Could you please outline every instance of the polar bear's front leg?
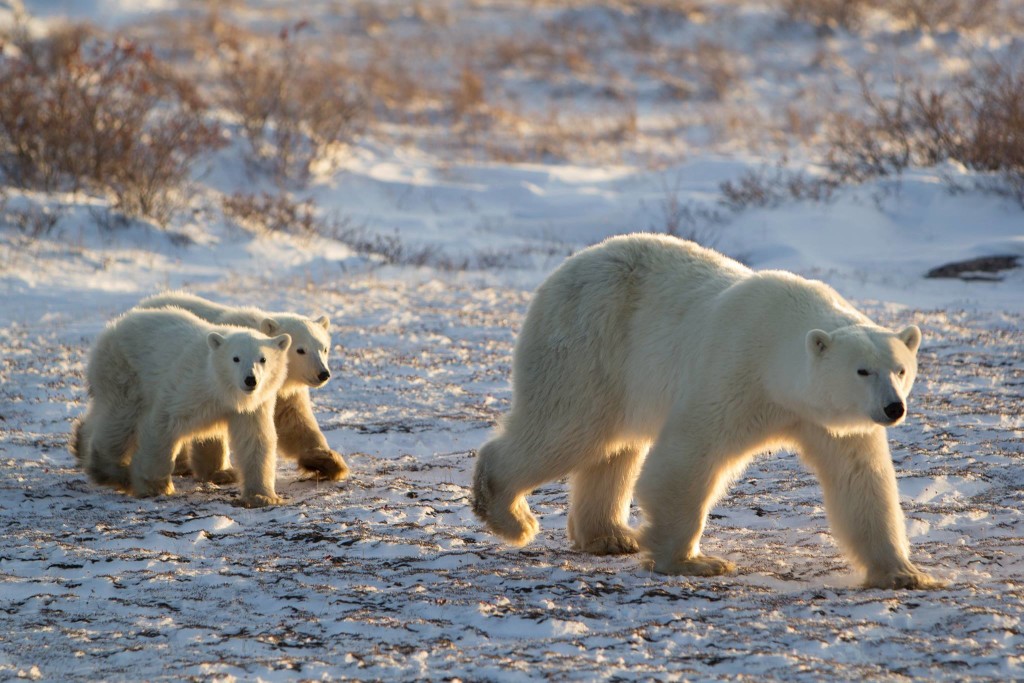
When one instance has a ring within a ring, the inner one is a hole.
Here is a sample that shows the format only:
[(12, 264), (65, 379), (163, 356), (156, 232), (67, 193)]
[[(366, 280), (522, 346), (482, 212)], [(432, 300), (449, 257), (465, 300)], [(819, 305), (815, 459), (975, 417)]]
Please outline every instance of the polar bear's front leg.
[(884, 428), (878, 427), (866, 433), (843, 436), (833, 435), (818, 427), (807, 427), (800, 438), (801, 454), (814, 471), (822, 486), (827, 515), (836, 538), (851, 560), (866, 571), (865, 587), (925, 589), (941, 588), (946, 584), (919, 570), (909, 559), (909, 544), (906, 537), (904, 516), (899, 504), (896, 478)]
[(730, 459), (716, 456), (711, 447), (694, 437), (696, 431), (689, 433), (679, 424), (666, 428), (646, 460), (637, 483), (636, 495), (646, 520), (639, 534), (640, 546), (648, 557), (648, 566), (658, 573), (677, 575), (714, 576), (735, 571), (735, 565), (727, 560), (702, 554), (699, 543), (709, 511), (726, 486), (734, 464)]
[(276, 456), (277, 442), (273, 419), (273, 403), (271, 402), (250, 413), (242, 413), (233, 415), (228, 418), (228, 424), (230, 447), (236, 461), (237, 470), (241, 479), (241, 503), (247, 507), (261, 507), (278, 504), (285, 501), (275, 493)]
[(282, 453), (297, 460), (299, 467), (324, 479), (336, 481), (346, 478), (349, 473), (349, 467), (342, 456), (330, 448), (315, 419), (308, 391), (304, 389), (291, 394), (279, 396), (276, 403), (274, 421), (276, 427), (279, 447)]

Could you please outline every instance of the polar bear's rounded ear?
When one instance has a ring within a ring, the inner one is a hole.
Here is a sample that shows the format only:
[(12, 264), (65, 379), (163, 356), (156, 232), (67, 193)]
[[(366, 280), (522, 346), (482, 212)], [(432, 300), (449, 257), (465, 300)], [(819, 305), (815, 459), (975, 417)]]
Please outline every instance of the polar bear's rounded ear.
[(831, 344), (832, 338), (828, 332), (818, 329), (814, 329), (807, 333), (806, 338), (806, 347), (809, 354), (813, 357), (821, 357)]
[(898, 338), (906, 345), (911, 352), (916, 354), (920, 346), (922, 339), (922, 331), (915, 325), (909, 325), (897, 333)]
[(273, 338), (272, 341), (280, 350), (285, 351), (290, 347), (292, 340), (291, 336), (288, 334), (283, 334)]
[(323, 315), (313, 321), (322, 327), (325, 331), (329, 330), (330, 322), (328, 317)]
[(216, 350), (225, 342), (225, 338), (220, 334), (216, 332), (210, 332), (207, 338), (208, 344), (210, 348)]
[(259, 325), (259, 328), (262, 333), (268, 336), (274, 336), (280, 329), (280, 324), (272, 318), (268, 317), (262, 320)]

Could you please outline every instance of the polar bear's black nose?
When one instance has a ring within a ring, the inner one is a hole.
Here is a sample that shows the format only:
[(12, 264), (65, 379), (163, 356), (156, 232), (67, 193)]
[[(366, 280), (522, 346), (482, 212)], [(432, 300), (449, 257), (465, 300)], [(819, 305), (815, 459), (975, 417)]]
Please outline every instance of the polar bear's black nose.
[(247, 387), (254, 388), (257, 384), (257, 380), (253, 375), (249, 375), (244, 378), (244, 382)]
[(884, 409), (885, 415), (892, 420), (896, 420), (902, 417), (905, 411), (904, 405), (900, 402), (894, 402), (887, 405)]
[(328, 380), (331, 376), (329, 370), (325, 370), (320, 372), (318, 376), (318, 381), (324, 382)]

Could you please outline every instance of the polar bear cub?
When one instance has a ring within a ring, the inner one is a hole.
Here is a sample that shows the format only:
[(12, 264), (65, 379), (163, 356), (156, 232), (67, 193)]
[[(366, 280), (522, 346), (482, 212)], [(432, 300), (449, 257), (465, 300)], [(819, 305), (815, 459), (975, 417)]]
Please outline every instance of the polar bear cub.
[[(795, 449), (821, 482), (831, 528), (850, 559), (866, 572), (866, 586), (932, 588), (941, 585), (912, 564), (885, 429), (904, 420), (922, 334), (915, 325), (894, 333), (873, 323), (828, 286), (781, 271), (756, 272), (713, 251), (672, 237), (638, 234), (611, 238), (568, 259), (537, 289), (514, 352), (512, 405), (497, 434), (480, 449), (473, 482), (473, 509), (493, 532), (516, 546), (529, 542), (539, 529), (524, 497), (543, 482), (570, 477), (568, 535), (578, 549), (599, 554), (644, 551), (655, 572), (711, 576), (733, 570), (731, 562), (702, 554), (699, 542), (710, 508), (754, 455), (780, 446)], [(646, 521), (637, 534), (627, 526), (633, 489)]]
[(174, 493), (171, 477), (177, 452), (189, 441), (201, 435), (227, 433), (239, 463), (243, 504), (255, 507), (282, 502), (274, 491), (277, 439), (273, 421), (274, 401), (287, 376), (287, 353), (292, 338), (284, 333), (271, 338), (257, 331), (240, 327), (212, 325), (181, 309), (132, 310), (109, 324), (99, 337), (89, 359), (87, 373), (89, 404), (86, 415), (76, 427), (73, 448), (84, 468), (95, 481), (125, 489), (140, 497)]
[[(349, 467), (341, 455), (330, 448), (316, 421), (308, 389), (322, 387), (332, 375), (327, 364), (331, 345), (329, 320), (325, 315), (315, 319), (287, 312), (267, 313), (253, 307), (228, 307), (185, 292), (167, 292), (143, 300), (136, 307), (142, 309), (156, 309), (172, 306), (184, 309), (209, 322), (236, 325), (258, 329), (269, 318), (268, 334), (286, 333), (292, 337), (293, 342), (288, 355), (288, 375), (278, 394), (274, 418), (280, 452), (297, 461), (299, 467), (327, 480), (342, 480), (349, 474)], [(223, 439), (208, 438), (194, 442), (191, 447), (190, 460), (194, 475), (201, 480), (230, 481), (233, 477)]]

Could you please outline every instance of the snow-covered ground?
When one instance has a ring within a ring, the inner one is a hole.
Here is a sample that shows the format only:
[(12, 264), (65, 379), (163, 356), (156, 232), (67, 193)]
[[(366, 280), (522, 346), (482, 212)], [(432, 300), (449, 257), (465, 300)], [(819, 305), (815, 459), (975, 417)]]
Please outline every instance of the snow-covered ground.
[[(543, 527), (536, 543), (510, 550), (486, 532), (468, 509), (469, 483), (476, 450), (509, 404), (511, 351), (532, 291), (567, 255), (614, 233), (664, 228), (674, 206), (716, 207), (720, 183), (767, 162), (758, 156), (700, 149), (656, 170), (640, 163), (522, 163), (443, 159), (418, 147), (396, 147), (368, 138), (357, 141), (337, 168), (312, 180), (306, 193), (324, 215), (342, 216), (371, 235), (395, 236), (419, 264), (387, 265), (332, 238), (250, 234), (210, 211), (179, 219), (169, 232), (141, 222), (115, 228), (101, 220), (104, 200), (7, 189), (0, 241), (0, 680), (509, 680), (756, 679), (1011, 680), (1024, 678), (1024, 273), (1008, 269), (995, 282), (924, 278), (935, 265), (983, 256), (1024, 254), (1024, 211), (1012, 201), (977, 192), (949, 193), (943, 178), (967, 172), (949, 166), (839, 190), (829, 203), (793, 202), (690, 223), (696, 235), (756, 268), (783, 268), (830, 283), (883, 325), (919, 324), (925, 335), (909, 419), (889, 433), (916, 563), (951, 583), (938, 592), (864, 590), (831, 539), (817, 483), (791, 453), (758, 458), (711, 515), (703, 546), (739, 565), (738, 574), (710, 579), (660, 576), (641, 569), (635, 557), (603, 558), (570, 551), (565, 532), (567, 493), (561, 482), (543, 487), (530, 499)], [(278, 488), (290, 503), (270, 510), (236, 507), (237, 489), (178, 480), (174, 497), (140, 501), (90, 484), (66, 448), (71, 421), (85, 410), (84, 367), (90, 345), (107, 320), (156, 290), (179, 287), (229, 303), (329, 315), (333, 323), (333, 380), (313, 396), (326, 437), (354, 469), (348, 481), (325, 484), (304, 477), (287, 461), (278, 466)], [(39, 3), (38, 13), (70, 11), (104, 23), (139, 19), (118, 3)], [(228, 150), (200, 181), (210, 192), (245, 187), (248, 179)], [(14, 223), (45, 210), (60, 216), (52, 231), (31, 239)]]

